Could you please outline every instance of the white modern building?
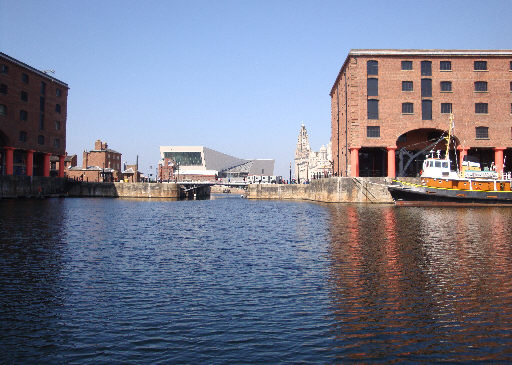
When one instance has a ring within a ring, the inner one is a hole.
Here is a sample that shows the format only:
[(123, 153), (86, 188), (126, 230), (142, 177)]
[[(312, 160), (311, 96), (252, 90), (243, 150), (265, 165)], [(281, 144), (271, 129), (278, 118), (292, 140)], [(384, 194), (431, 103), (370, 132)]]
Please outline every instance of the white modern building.
[(207, 180), (212, 181), (220, 179), (243, 181), (253, 176), (272, 176), (274, 172), (274, 167), (275, 161), (272, 159), (255, 159), (249, 160), (239, 158), (222, 153), (203, 146), (160, 146), (160, 153), (159, 170), (161, 171), (163, 167), (172, 167), (174, 177), (179, 180)]

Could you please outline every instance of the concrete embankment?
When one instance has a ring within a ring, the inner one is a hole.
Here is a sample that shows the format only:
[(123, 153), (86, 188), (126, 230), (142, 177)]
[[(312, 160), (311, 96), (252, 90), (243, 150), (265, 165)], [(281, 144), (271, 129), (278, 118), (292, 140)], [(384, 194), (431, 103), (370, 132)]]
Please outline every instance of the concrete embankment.
[(141, 198), (167, 198), (178, 199), (180, 196), (180, 190), (179, 185), (172, 183), (105, 183), (85, 182), (69, 180), (63, 178), (49, 177), (7, 176), (0, 176), (0, 198), (26, 198), (49, 197), (110, 197), (114, 198), (118, 197)]
[[(324, 179), (314, 180), (309, 184), (293, 184), (289, 185), (277, 184), (253, 184), (249, 185), (247, 193), (247, 198), (252, 199), (277, 199), (306, 200), (322, 202), (345, 203), (394, 203), (386, 185), (391, 184), (392, 179), (383, 177), (367, 178), (334, 177)], [(402, 180), (412, 182), (419, 183), (419, 178), (399, 178)]]
[(83, 182), (78, 182), (70, 181), (67, 196), (74, 197), (109, 197), (144, 198), (166, 198), (179, 199), (179, 185), (172, 183), (105, 183)]

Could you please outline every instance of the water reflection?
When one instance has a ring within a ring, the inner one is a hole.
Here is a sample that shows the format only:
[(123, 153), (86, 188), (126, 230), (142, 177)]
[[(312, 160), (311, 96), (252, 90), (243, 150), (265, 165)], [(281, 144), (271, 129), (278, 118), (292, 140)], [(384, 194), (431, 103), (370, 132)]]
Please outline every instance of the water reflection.
[[(10, 325), (1, 327), (0, 346), (3, 350), (3, 361), (9, 362), (14, 358), (19, 361), (33, 358), (34, 354), (51, 353), (54, 348), (55, 335), (59, 330), (58, 326), (64, 295), (61, 283), (61, 273), (63, 265), (63, 252), (65, 248), (62, 239), (62, 231), (64, 212), (60, 208), (61, 200), (54, 199), (42, 202), (31, 200), (24, 201), (0, 200), (0, 291), (0, 317), (9, 320), (0, 323)], [(16, 348), (5, 346), (5, 341), (23, 344), (30, 341), (32, 345)]]
[(502, 360), (511, 354), (510, 346), (503, 346), (503, 341), (510, 341), (512, 324), (512, 286), (511, 217), (509, 209), (483, 208), (474, 209), (412, 208), (399, 208), (392, 206), (349, 206), (333, 205), (328, 207), (331, 215), (330, 272), (329, 277), (333, 307), (334, 327), (338, 347), (343, 349), (343, 357), (358, 360), (396, 358), (422, 361), (426, 359), (461, 360)]

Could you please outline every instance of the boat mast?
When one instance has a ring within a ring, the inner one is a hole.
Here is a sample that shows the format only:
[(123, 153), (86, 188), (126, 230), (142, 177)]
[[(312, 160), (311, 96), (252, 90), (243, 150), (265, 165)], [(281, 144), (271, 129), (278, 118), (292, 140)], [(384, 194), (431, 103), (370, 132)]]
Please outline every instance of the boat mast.
[(453, 118), (453, 113), (450, 113), (449, 122), (448, 136), (446, 137), (447, 143), (445, 157), (445, 159), (448, 159), (449, 153), (449, 149), (450, 143), (454, 117)]

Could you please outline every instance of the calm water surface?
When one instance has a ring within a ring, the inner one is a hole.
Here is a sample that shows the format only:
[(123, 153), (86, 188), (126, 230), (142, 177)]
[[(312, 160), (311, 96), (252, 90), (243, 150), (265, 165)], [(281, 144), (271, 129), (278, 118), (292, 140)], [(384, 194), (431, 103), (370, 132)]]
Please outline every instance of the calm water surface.
[(368, 362), (421, 362), (450, 361), (512, 362), (512, 208), (424, 208), (261, 201), (225, 198), (206, 201), (152, 201), (109, 199), (0, 200), (0, 363), (260, 363), (299, 362), (322, 363)]

